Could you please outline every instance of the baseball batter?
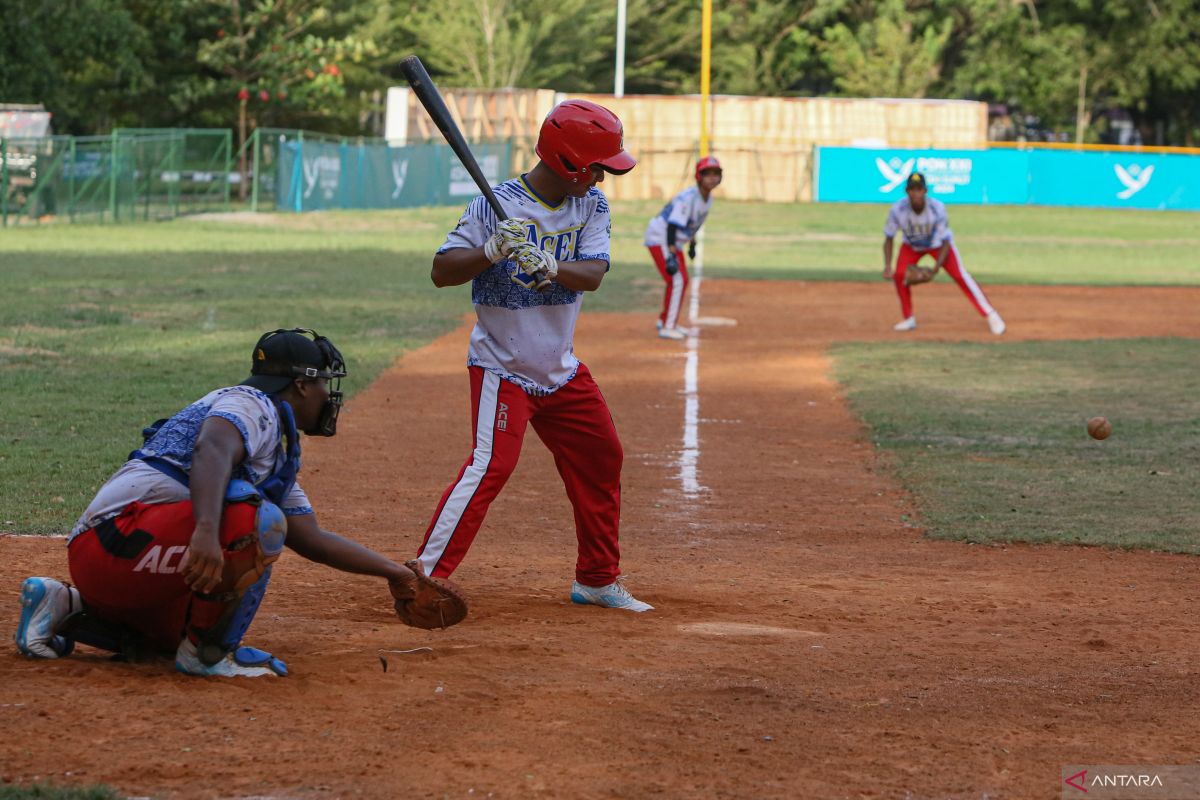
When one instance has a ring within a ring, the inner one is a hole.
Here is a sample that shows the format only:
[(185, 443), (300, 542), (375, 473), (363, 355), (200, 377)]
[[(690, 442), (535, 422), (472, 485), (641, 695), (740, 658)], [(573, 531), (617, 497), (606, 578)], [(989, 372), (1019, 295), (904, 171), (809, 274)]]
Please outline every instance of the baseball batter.
[(68, 560), (73, 586), (43, 576), (24, 581), (16, 643), (23, 655), (40, 658), (66, 657), (78, 642), (123, 654), (156, 649), (175, 654), (176, 670), (195, 676), (264, 677), (287, 675), (283, 660), (240, 643), (260, 606), (275, 562), (286, 544), (304, 558), (349, 572), (388, 578), (399, 608), (402, 596), (411, 597), (418, 578), (411, 569), (320, 527), (297, 477), (300, 466), (300, 433), (333, 437), (342, 401), (340, 380), (346, 373), (342, 356), (329, 340), (305, 328), (265, 333), (254, 346), (251, 375), (239, 385), (217, 389), (143, 432), (144, 443), (101, 488), (68, 536)]
[[(482, 196), (473, 200), (434, 258), (431, 279), (440, 287), (470, 283), (477, 318), (468, 349), (474, 448), (459, 474), (442, 495), (419, 550), (419, 561), (430, 576), (448, 577), (464, 558), (489, 508), (517, 464), (527, 426), (531, 426), (552, 453), (574, 511), (579, 554), (570, 598), (575, 602), (641, 612), (652, 609), (619, 583), (620, 479), (623, 451), (606, 402), (586, 366), (573, 353), (573, 337), (583, 292), (597, 290), (609, 267), (611, 222), (608, 203), (597, 185), (607, 173), (625, 174), (637, 161), (623, 149), (623, 125), (612, 112), (592, 102), (569, 100), (554, 107), (542, 125), (536, 149), (540, 162), (526, 174), (493, 188), (509, 219), (499, 220)], [(549, 281), (546, 292), (534, 288)]]
[(686, 261), (681, 248), (686, 244), (688, 259), (695, 259), (695, 236), (707, 218), (712, 206), (712, 191), (721, 183), (723, 174), (719, 160), (707, 155), (697, 163), (695, 171), (695, 184), (677, 194), (649, 223), (645, 234), (644, 243), (666, 284), (663, 307), (656, 324), (660, 338), (685, 339), (687, 334), (678, 324), (682, 303), (689, 281)]
[[(897, 331), (911, 331), (917, 327), (913, 306), (911, 284), (929, 280), (943, 267), (960, 287), (979, 314), (985, 318), (993, 335), (1002, 335), (1006, 328), (1004, 321), (990, 304), (983, 291), (962, 264), (949, 227), (945, 204), (927, 196), (927, 183), (923, 173), (915, 172), (907, 178), (906, 197), (897, 201), (890, 209), (884, 229), (884, 280), (893, 280), (900, 299), (903, 319), (893, 327)], [(908, 272), (926, 254), (934, 255), (935, 263), (932, 272), (922, 276), (922, 280), (913, 282)], [(894, 237), (898, 231), (903, 231), (904, 239), (893, 271), (892, 261)]]

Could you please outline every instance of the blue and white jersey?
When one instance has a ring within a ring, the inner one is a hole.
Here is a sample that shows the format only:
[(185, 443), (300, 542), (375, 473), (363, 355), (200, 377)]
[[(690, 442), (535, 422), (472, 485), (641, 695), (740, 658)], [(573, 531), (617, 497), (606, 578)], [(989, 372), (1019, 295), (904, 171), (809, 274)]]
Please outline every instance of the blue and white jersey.
[[(472, 296), (478, 320), (470, 339), (468, 365), (481, 367), (537, 396), (552, 393), (574, 377), (579, 363), (573, 352), (573, 337), (583, 294), (555, 283), (543, 294), (512, 282), (513, 262), (503, 259), (473, 279)], [(549, 205), (535, 193), (522, 176), (494, 187), (495, 194), (508, 217), (530, 219), (526, 237), (561, 262), (588, 260), (609, 261), (611, 225), (609, 207), (603, 192), (593, 186), (583, 198), (567, 197), (557, 206)], [(471, 202), (438, 253), (455, 249), (480, 247), (496, 231), (497, 217), (482, 195)]]
[(698, 187), (693, 185), (677, 194), (650, 222), (646, 230), (644, 242), (645, 246), (659, 246), (666, 245), (668, 224), (675, 225), (678, 229), (675, 240), (677, 246), (685, 244), (694, 237), (707, 218), (713, 202), (712, 194), (706, 201), (702, 196)]
[[(210, 417), (219, 417), (232, 423), (241, 434), (246, 457), (234, 470), (232, 477), (258, 484), (275, 472), (286, 459), (282, 426), (277, 409), (266, 394), (249, 386), (235, 386), (215, 390), (171, 417), (141, 449), (143, 453), (164, 459), (190, 474), (193, 450), (203, 422)], [(118, 514), (130, 503), (158, 504), (184, 501), (190, 498), (189, 488), (138, 459), (127, 461), (102, 487), (70, 533), (71, 538)], [(283, 504), (284, 514), (294, 516), (314, 513), (309, 500), (297, 482), (293, 486)]]
[(884, 231), (885, 238), (891, 239), (901, 229), (904, 233), (905, 240), (912, 248), (920, 250), (938, 249), (946, 242), (953, 242), (952, 232), (948, 226), (948, 217), (945, 206), (941, 201), (927, 197), (924, 208), (920, 214), (914, 212), (907, 196), (894, 203), (889, 212)]

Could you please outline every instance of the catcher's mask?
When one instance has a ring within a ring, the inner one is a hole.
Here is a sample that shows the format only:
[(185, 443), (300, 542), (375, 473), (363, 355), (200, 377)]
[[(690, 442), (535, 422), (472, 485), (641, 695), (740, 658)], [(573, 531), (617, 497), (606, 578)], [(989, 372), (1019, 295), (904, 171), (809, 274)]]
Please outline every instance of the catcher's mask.
[(311, 329), (296, 328), (275, 330), (263, 334), (256, 344), (252, 356), (252, 374), (241, 384), (256, 388), (270, 395), (274, 395), (284, 390), (296, 379), (327, 379), (329, 395), (313, 428), (303, 432), (310, 435), (335, 436), (338, 416), (343, 403), (343, 393), (340, 389), (340, 380), (347, 375), (344, 359), (330, 340)]

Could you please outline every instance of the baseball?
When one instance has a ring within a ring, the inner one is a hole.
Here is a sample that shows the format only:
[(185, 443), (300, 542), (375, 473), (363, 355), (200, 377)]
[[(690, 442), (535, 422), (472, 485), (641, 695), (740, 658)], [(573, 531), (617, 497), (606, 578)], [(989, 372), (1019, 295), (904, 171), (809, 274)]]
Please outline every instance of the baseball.
[(1089, 419), (1087, 425), (1087, 429), (1090, 436), (1095, 439), (1099, 440), (1103, 440), (1109, 437), (1112, 432), (1112, 427), (1110, 422), (1103, 416), (1099, 416)]

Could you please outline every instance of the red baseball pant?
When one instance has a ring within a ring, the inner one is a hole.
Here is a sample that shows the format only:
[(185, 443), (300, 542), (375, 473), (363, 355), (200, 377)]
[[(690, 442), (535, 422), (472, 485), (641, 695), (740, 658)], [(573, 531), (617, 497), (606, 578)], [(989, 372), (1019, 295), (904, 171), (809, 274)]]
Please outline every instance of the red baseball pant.
[[(91, 610), (102, 618), (135, 629), (160, 648), (174, 652), (190, 626), (204, 630), (216, 624), (228, 602), (200, 599), (188, 586), (178, 569), (195, 527), (191, 500), (181, 502), (151, 505), (135, 502), (126, 507), (117, 517), (80, 534), (69, 544), (68, 559), (72, 581)], [(222, 548), (255, 531), (256, 504), (231, 502), (224, 511), (219, 538)], [(253, 546), (241, 552), (253, 555)]]
[(620, 475), (624, 453), (606, 402), (587, 367), (581, 363), (574, 378), (549, 396), (532, 396), (511, 382), (479, 367), (470, 367), (474, 449), (457, 478), (442, 495), (418, 554), (427, 574), (447, 578), (463, 560), (484, 519), (488, 509), (516, 467), (527, 425), (531, 425), (552, 454), (574, 511), (578, 548), (576, 580), (587, 586), (602, 586), (614, 582), (619, 574)]
[(683, 251), (678, 248), (672, 248), (678, 260), (679, 268), (675, 275), (668, 274), (666, 261), (668, 248), (664, 245), (659, 246), (647, 246), (652, 258), (666, 284), (662, 311), (659, 318), (664, 328), (677, 328), (682, 303), (689, 281), (686, 261)]
[[(967, 270), (962, 266), (956, 246), (952, 244), (943, 268), (958, 285), (979, 313), (986, 317), (993, 309), (984, 293)], [(908, 269), (926, 255), (931, 255), (936, 259), (938, 249), (917, 250), (905, 242), (901, 246), (898, 256), (894, 276), (895, 287), (900, 299), (904, 319), (913, 316), (912, 288), (903, 282)]]

